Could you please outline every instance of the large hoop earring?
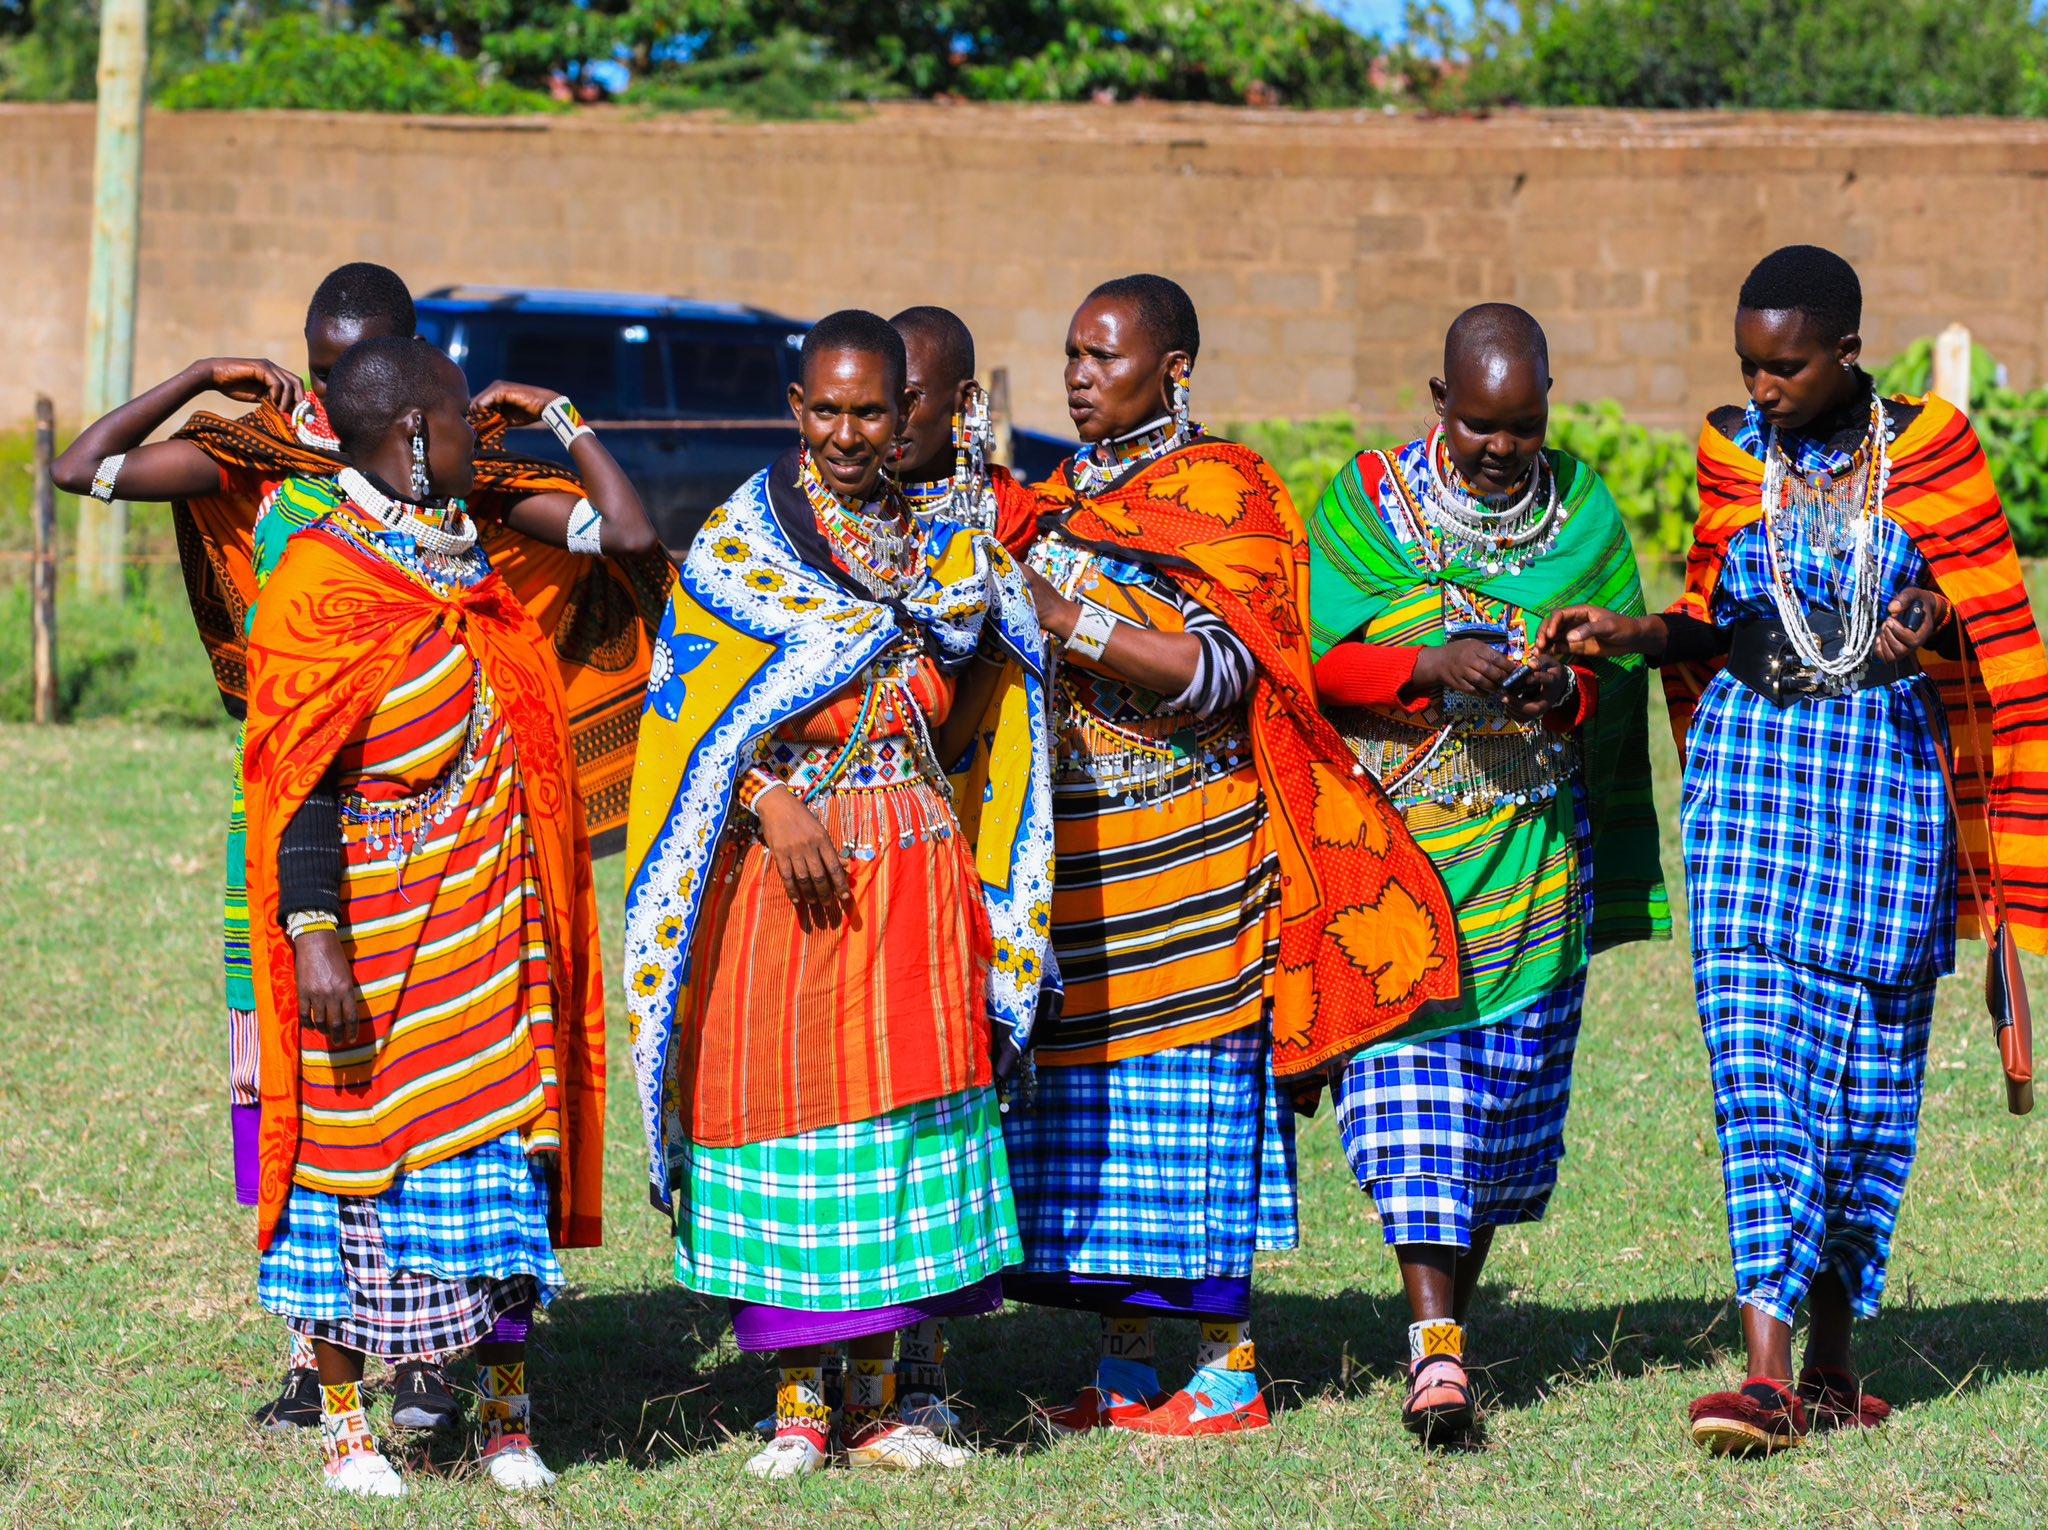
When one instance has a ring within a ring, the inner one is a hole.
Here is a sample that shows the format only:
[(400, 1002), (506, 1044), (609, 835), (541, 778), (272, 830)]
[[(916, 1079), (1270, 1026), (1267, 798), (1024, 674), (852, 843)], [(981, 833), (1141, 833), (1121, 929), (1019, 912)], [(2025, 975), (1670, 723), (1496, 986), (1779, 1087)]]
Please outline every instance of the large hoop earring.
[(428, 470), (425, 442), (422, 432), (416, 429), (412, 436), (411, 488), (414, 501), (423, 505), (431, 495), (431, 480)]

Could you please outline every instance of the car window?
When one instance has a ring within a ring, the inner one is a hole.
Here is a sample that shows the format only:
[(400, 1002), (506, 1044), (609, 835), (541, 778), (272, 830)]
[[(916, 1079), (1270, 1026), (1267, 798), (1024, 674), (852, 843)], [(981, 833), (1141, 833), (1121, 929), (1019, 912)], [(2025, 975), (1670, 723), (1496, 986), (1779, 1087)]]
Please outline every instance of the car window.
[(514, 315), (495, 320), (502, 329), (502, 357), (498, 371), (506, 378), (559, 390), (570, 397), (584, 416), (592, 421), (666, 417), (671, 411), (660, 349), (647, 325), (607, 315)]
[(690, 419), (779, 420), (787, 418), (787, 341), (779, 329), (736, 333), (728, 329), (671, 326), (665, 336), (676, 417)]

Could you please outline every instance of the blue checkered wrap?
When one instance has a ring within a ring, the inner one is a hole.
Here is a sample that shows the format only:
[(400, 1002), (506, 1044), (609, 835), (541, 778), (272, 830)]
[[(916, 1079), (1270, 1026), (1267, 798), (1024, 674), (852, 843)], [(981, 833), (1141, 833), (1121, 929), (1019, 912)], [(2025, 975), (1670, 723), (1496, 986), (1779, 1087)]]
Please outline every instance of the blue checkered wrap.
[(566, 1282), (548, 1232), (548, 1190), (531, 1166), (516, 1133), (453, 1158), (404, 1174), (389, 1190), (372, 1197), (340, 1197), (293, 1185), (279, 1232), (259, 1263), (259, 1298), (266, 1308), (286, 1317), (294, 1331), (379, 1355), (418, 1355), (461, 1351), (482, 1337), (502, 1314), (529, 1300), (550, 1301)]
[(1704, 952), (1695, 957), (1696, 983), (1713, 1085), (1737, 1291), (1743, 1302), (1789, 1325), (1815, 1277), (1825, 1269), (1838, 1275), (1857, 1316), (1874, 1317), (1884, 1285), (1891, 1240), (1915, 1148), (1935, 985), (1932, 979), (1904, 987), (1869, 984), (1795, 965), (1768, 951)]
[(1106, 1064), (1040, 1067), (1035, 1106), (1012, 1111), (1004, 1123), (1026, 1271), (1185, 1280), (1251, 1276), (1255, 1251), (1288, 1248), (1299, 1243), (1293, 1119), (1271, 1075), (1269, 1028), (1264, 1022), (1217, 1039)]
[(1541, 1219), (1557, 1179), (1585, 986), (1583, 968), (1577, 979), (1498, 1021), (1429, 1037), (1408, 1046), (1353, 1058), (1341, 1076), (1337, 1093), (1338, 1123), (1344, 1150), (1360, 1186), (1371, 1192), (1389, 1245), (1432, 1244), (1469, 1248), (1474, 1230)]
[[(1708, 684), (1690, 729), (1681, 818), (1695, 954), (1763, 947), (1799, 965), (1879, 984), (1911, 985), (1953, 968), (1955, 905), (1953, 833), (1936, 750), (1946, 747), (1946, 728), (1931, 683), (1920, 677), (1779, 709), (1725, 671)], [(1765, 536), (1754, 526), (1734, 538), (1714, 606), (1718, 623), (1775, 616)], [(1901, 587), (1931, 583), (1925, 563), (1902, 529), (1886, 520), (1879, 534), (1886, 600)], [(1802, 594), (1817, 608), (1833, 599), (1820, 560), (1804, 537), (1794, 537), (1794, 566)]]

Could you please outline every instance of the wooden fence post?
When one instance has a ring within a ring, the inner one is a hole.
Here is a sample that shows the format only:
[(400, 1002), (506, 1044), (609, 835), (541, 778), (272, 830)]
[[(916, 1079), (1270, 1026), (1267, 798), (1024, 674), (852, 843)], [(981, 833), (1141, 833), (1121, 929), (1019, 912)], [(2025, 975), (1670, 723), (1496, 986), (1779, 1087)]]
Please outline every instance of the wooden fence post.
[(1959, 322), (1945, 327), (1937, 337), (1934, 345), (1930, 391), (1964, 411), (1969, 409), (1972, 372), (1972, 338), (1970, 330)]
[(1009, 375), (1006, 367), (998, 366), (991, 370), (988, 393), (990, 418), (993, 438), (993, 457), (995, 461), (1006, 466), (1014, 467), (1012, 418), (1011, 413)]
[(32, 567), (33, 687), (34, 720), (40, 724), (55, 723), (57, 706), (57, 549), (53, 469), (54, 453), (54, 412), (49, 396), (38, 394), (35, 404), (33, 512), (34, 528), (34, 561)]

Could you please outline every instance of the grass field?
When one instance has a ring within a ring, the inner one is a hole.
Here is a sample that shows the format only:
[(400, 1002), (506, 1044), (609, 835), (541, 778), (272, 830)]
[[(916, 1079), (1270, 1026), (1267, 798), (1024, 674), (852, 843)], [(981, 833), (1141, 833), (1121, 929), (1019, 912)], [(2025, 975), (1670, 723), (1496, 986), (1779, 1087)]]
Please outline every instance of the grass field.
[[(740, 1435), (768, 1400), (769, 1373), (733, 1348), (720, 1310), (671, 1284), (662, 1223), (646, 1208), (622, 1023), (613, 1026), (608, 1246), (569, 1259), (573, 1289), (538, 1328), (534, 1382), (542, 1447), (563, 1481), (545, 1503), (506, 1505), (451, 1447), (406, 1453), (415, 1496), (399, 1506), (341, 1505), (318, 1488), (312, 1440), (258, 1438), (243, 1422), (276, 1379), (281, 1331), (254, 1304), (250, 1214), (231, 1204), (217, 958), (217, 868), (230, 747), (227, 733), (94, 724), (0, 733), (0, 1518), (19, 1524), (991, 1524), (1434, 1523), (1462, 1525), (2044, 1523), (2048, 1514), (2048, 1119), (2010, 1119), (1971, 983), (1945, 984), (1930, 1066), (1921, 1159), (1900, 1229), (1887, 1314), (1869, 1328), (1863, 1353), (1872, 1386), (1902, 1407), (1884, 1432), (1828, 1440), (1760, 1465), (1705, 1460), (1684, 1438), (1685, 1401), (1739, 1377), (1711, 1109), (1682, 943), (1609, 955), (1595, 969), (1562, 1184), (1547, 1222), (1501, 1236), (1473, 1334), (1491, 1410), (1487, 1450), (1451, 1456), (1420, 1453), (1395, 1424), (1403, 1314), (1392, 1260), (1341, 1162), (1328, 1109), (1303, 1132), (1304, 1248), (1263, 1263), (1255, 1328), (1281, 1419), (1270, 1433), (1186, 1447), (1099, 1437), (1049, 1446), (1030, 1422), (1030, 1403), (1063, 1399), (1083, 1380), (1093, 1331), (1080, 1319), (1022, 1310), (959, 1326), (955, 1381), (977, 1414), (987, 1456), (959, 1478), (876, 1481), (838, 1473), (774, 1488), (743, 1478)], [(1162, 1368), (1185, 1366), (1192, 1337), (1168, 1333)], [(608, 894), (607, 956), (617, 962), (617, 900)], [(1673, 771), (1660, 742), (1667, 820)]]

